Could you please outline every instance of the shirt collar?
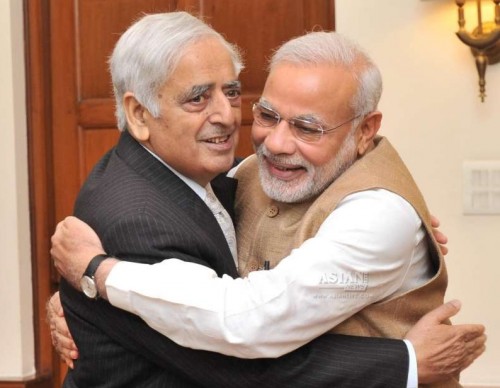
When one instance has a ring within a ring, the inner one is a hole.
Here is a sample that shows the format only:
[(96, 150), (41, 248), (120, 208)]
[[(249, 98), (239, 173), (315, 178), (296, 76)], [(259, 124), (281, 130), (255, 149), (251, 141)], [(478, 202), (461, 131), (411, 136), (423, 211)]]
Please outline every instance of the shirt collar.
[(185, 183), (203, 200), (204, 200), (206, 196), (206, 192), (205, 188), (200, 185), (193, 180), (181, 174), (170, 166), (158, 156), (148, 148), (141, 144), (141, 146), (153, 156), (176, 175)]

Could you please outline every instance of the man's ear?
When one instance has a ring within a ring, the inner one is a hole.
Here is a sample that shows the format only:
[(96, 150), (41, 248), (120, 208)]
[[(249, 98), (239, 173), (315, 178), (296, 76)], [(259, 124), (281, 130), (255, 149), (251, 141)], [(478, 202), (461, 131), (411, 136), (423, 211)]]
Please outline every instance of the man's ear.
[(363, 120), (359, 129), (358, 154), (358, 156), (362, 156), (369, 150), (373, 147), (373, 141), (381, 125), (382, 113), (378, 111), (373, 111), (368, 114)]
[(126, 92), (123, 97), (123, 105), (127, 121), (127, 125), (129, 133), (138, 141), (142, 143), (147, 142), (149, 139), (150, 133), (149, 128), (146, 122), (147, 110), (138, 101), (132, 92)]

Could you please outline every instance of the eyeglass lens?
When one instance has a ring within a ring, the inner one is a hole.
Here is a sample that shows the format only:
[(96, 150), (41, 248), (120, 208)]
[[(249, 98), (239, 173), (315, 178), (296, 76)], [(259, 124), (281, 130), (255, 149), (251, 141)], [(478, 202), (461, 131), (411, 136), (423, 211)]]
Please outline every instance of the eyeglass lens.
[[(320, 139), (323, 132), (322, 128), (320, 124), (297, 118), (286, 120), (290, 126), (295, 136), (299, 139), (307, 142), (316, 141)], [(276, 112), (271, 109), (265, 107), (260, 104), (255, 103), (253, 109), (254, 118), (258, 124), (267, 127), (273, 127), (279, 124), (282, 119), (278, 112)]]

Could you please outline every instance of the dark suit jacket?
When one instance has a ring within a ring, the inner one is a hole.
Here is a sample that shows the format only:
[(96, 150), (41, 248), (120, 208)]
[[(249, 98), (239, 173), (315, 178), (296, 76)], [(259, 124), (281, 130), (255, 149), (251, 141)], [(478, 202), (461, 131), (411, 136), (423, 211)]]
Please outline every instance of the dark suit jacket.
[[(394, 340), (326, 335), (295, 351), (278, 359), (243, 360), (214, 353), (183, 348), (149, 328), (140, 318), (114, 307), (102, 300), (90, 300), (63, 281), (61, 285), (61, 296), (66, 317), (80, 354), (74, 369), (69, 371), (64, 386), (85, 388), (94, 387), (360, 387), (404, 387), (406, 383), (408, 358), (404, 342)], [(216, 220), (204, 203), (185, 183), (146, 151), (129, 134), (123, 133), (117, 145), (99, 161), (84, 185), (76, 202), (75, 215), (90, 224), (101, 238), (106, 252), (126, 260), (144, 263), (155, 263), (173, 257), (211, 267), (220, 275), (225, 273), (234, 277), (238, 276), (231, 254)], [(235, 191), (226, 188), (234, 184), (227, 178), (219, 176), (213, 186), (222, 203), (231, 201), (231, 194)], [(217, 190), (226, 187), (222, 195)]]

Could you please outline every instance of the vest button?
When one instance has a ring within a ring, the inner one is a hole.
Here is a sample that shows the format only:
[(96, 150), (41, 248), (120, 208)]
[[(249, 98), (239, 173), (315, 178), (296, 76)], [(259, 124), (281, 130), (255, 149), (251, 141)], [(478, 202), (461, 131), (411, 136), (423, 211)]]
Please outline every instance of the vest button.
[(247, 265), (247, 271), (250, 272), (257, 271), (259, 269), (259, 265), (257, 261), (255, 260), (251, 260)]
[(279, 208), (275, 205), (271, 205), (267, 210), (266, 214), (269, 218), (273, 218), (277, 216), (279, 213)]

